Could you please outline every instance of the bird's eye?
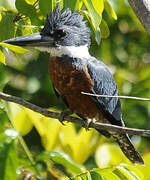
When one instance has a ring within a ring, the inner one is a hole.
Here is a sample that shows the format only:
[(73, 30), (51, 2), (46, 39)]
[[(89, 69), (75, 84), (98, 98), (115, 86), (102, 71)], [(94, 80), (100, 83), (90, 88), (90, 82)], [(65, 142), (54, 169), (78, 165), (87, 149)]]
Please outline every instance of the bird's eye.
[(55, 38), (60, 38), (65, 36), (66, 34), (67, 33), (63, 30), (60, 29), (58, 30), (56, 32), (55, 31), (53, 35), (54, 37)]

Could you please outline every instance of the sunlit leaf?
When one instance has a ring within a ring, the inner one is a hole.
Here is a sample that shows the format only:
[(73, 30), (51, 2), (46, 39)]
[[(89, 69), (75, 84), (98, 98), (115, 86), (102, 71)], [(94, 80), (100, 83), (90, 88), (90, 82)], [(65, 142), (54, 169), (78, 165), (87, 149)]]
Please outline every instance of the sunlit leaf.
[(29, 27), (25, 27), (27, 28), (24, 28), (22, 35), (25, 36), (31, 34), (32, 34), (32, 29)]
[(33, 126), (33, 125), (30, 118), (27, 113), (26, 113), (24, 109), (18, 113), (13, 120), (14, 126), (17, 131), (20, 132), (21, 135), (25, 135), (29, 133), (31, 130)]
[(145, 163), (145, 165), (144, 166), (138, 165), (136, 166), (139, 171), (143, 174), (144, 178), (142, 179), (146, 180), (149, 180), (150, 178), (150, 174), (149, 170), (150, 164), (150, 152), (148, 152), (143, 155), (143, 159)]
[(18, 159), (16, 145), (14, 140), (10, 140), (8, 144), (7, 142), (4, 146), (0, 147), (0, 180), (16, 180), (18, 179), (17, 175), (16, 171), (17, 173), (18, 163)]
[(104, 3), (104, 5), (105, 9), (110, 16), (115, 20), (117, 20), (117, 16), (114, 10), (108, 1), (109, 0), (105, 0)]
[(39, 6), (40, 10), (44, 16), (47, 16), (50, 12), (50, 11), (52, 8), (52, 1), (48, 0), (39, 0)]
[(92, 4), (91, 0), (83, 0), (84, 3), (88, 11), (91, 18), (91, 21), (93, 25), (95, 31), (96, 31), (101, 22), (102, 17), (98, 14), (94, 8), (93, 4)]
[(121, 166), (117, 166), (116, 168), (129, 180), (141, 180), (135, 173)]
[(82, 179), (80, 180), (87, 180), (87, 176), (86, 172), (78, 176)]
[[(141, 180), (144, 180), (144, 177), (142, 173), (138, 168), (137, 166), (133, 165), (125, 164), (121, 164), (121, 166), (125, 168), (131, 172), (135, 175)], [(139, 166), (141, 166), (140, 164)]]
[[(40, 114), (28, 109), (25, 109), (26, 112), (36, 129), (40, 135), (42, 139), (42, 143), (44, 147), (46, 150), (50, 150), (54, 148), (57, 144), (60, 128), (62, 126), (60, 122), (56, 119), (52, 118), (48, 118)], [(52, 111), (54, 111), (54, 109), (49, 109)]]
[(25, 135), (32, 129), (33, 125), (31, 117), (27, 114), (26, 110), (27, 109), (17, 104), (13, 103), (9, 103), (9, 114), (8, 114), (12, 121), (14, 126), (18, 132), (19, 132), (23, 135)]
[(75, 9), (80, 10), (83, 4), (83, 1), (79, 0), (76, 0), (76, 4)]
[(103, 18), (100, 25), (101, 37), (103, 38), (107, 38), (110, 34), (109, 28), (105, 20)]
[(92, 180), (92, 178), (90, 172), (87, 172), (87, 180)]
[(37, 160), (51, 159), (52, 160), (56, 163), (63, 165), (67, 168), (74, 172), (75, 173), (79, 174), (83, 172), (82, 171), (79, 165), (78, 165), (72, 161), (68, 155), (62, 152), (54, 151), (48, 151), (50, 152), (46, 151), (48, 152), (44, 152), (40, 154), (37, 156)]
[(109, 167), (113, 165), (117, 165), (123, 162), (129, 162), (125, 156), (123, 154), (120, 149), (116, 144), (104, 143), (102, 144), (98, 147), (96, 152), (95, 155), (95, 159), (98, 166), (98, 167), (103, 168)]
[[(93, 151), (94, 150), (97, 143), (98, 137), (100, 136), (97, 136), (95, 131), (91, 130), (87, 132), (86, 130), (82, 128), (78, 133), (77, 133), (73, 124), (72, 123), (68, 123), (67, 126), (63, 126), (61, 129), (61, 133), (60, 140), (61, 143), (65, 152), (69, 153), (73, 160), (78, 163), (82, 163), (86, 161), (89, 156)], [(94, 133), (95, 137), (93, 138), (92, 139)], [(70, 135), (71, 133), (71, 137)], [(82, 152), (81, 150), (82, 148)]]
[(113, 173), (114, 168), (102, 169), (97, 169), (99, 168), (95, 169), (95, 172), (99, 173), (103, 178), (104, 176), (104, 178), (109, 180), (110, 176), (111, 178), (111, 180), (120, 180), (120, 179), (117, 175)]
[(4, 64), (6, 64), (5, 59), (5, 57), (2, 51), (0, 49), (0, 62)]
[(0, 46), (6, 47), (11, 50), (17, 53), (21, 53), (21, 54), (29, 52), (28, 51), (28, 50), (19, 46), (9, 44), (3, 43), (1, 41)]
[(95, 33), (95, 38), (98, 45), (100, 44), (101, 40), (101, 34), (100, 29), (99, 27)]
[(25, 0), (28, 4), (33, 5), (34, 5), (34, 2), (35, 4), (37, 0)]
[(104, 0), (92, 0), (92, 3), (95, 9), (100, 16), (101, 16), (104, 9)]
[(0, 6), (0, 22), (2, 19), (2, 11), (7, 9), (3, 8), (5, 7)]
[(88, 11), (86, 10), (81, 10), (81, 11), (86, 17), (90, 23), (93, 28), (94, 28), (90, 18), (90, 15)]

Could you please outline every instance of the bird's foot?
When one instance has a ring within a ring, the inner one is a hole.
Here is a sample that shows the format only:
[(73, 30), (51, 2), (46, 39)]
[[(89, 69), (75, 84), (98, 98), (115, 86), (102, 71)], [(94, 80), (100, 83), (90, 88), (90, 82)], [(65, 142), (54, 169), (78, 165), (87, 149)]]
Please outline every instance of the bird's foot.
[(65, 110), (67, 111), (63, 111), (61, 112), (58, 120), (63, 124), (61, 125), (65, 125), (63, 122), (65, 118), (65, 116), (68, 116), (73, 114), (74, 113), (70, 110)]
[(88, 131), (91, 123), (93, 122), (93, 119), (87, 119), (83, 122), (86, 122), (84, 124), (84, 128)]

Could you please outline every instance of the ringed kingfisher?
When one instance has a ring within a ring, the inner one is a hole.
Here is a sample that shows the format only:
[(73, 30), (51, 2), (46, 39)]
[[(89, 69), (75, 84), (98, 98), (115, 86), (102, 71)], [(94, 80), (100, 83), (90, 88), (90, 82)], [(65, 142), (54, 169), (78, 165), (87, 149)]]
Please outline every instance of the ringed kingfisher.
[[(84, 120), (88, 122), (95, 120), (100, 122), (107, 123), (120, 126), (125, 126), (122, 119), (121, 106), (119, 98), (115, 98), (91, 97), (80, 93), (84, 92), (101, 95), (105, 95), (118, 96), (118, 90), (114, 79), (111, 73), (108, 68), (105, 64), (89, 54), (90, 38), (89, 34), (90, 32), (81, 14), (77, 12), (72, 12), (68, 9), (62, 11), (60, 7), (55, 7), (53, 11), (51, 11), (47, 18), (46, 24), (40, 33), (30, 34), (32, 35), (23, 36), (3, 41), (6, 43), (21, 46), (31, 46), (43, 51), (50, 53), (50, 59), (49, 68), (50, 76), (56, 95), (61, 97), (67, 106), (69, 110), (60, 114), (62, 115), (60, 119), (63, 120), (64, 115), (74, 113), (78, 115)], [(131, 141), (127, 133), (121, 134), (106, 130), (98, 130), (101, 134), (108, 138), (112, 136), (119, 145), (122, 151), (125, 155), (132, 163), (139, 164), (144, 164), (144, 162), (140, 155), (135, 148)]]

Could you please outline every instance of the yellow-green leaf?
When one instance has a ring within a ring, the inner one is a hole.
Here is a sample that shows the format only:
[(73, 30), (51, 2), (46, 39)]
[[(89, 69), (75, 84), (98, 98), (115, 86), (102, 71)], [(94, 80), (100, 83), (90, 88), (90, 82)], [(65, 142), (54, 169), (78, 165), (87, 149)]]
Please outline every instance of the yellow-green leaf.
[(92, 23), (94, 28), (94, 31), (96, 31), (99, 26), (101, 22), (102, 17), (98, 14), (93, 5), (91, 1), (92, 0), (83, 0), (84, 3), (89, 13), (91, 20)]
[(101, 16), (104, 9), (104, 0), (92, 0), (92, 3), (95, 9), (100, 16)]
[[(137, 168), (138, 167), (133, 164), (132, 165), (126, 164), (121, 164), (121, 166), (125, 168), (131, 172), (135, 174), (136, 174), (137, 177), (141, 180), (145, 179), (144, 178), (144, 174), (143, 176), (142, 172)], [(139, 166), (141, 166), (140, 164)], [(143, 167), (143, 166), (142, 165), (142, 167)]]
[(6, 47), (11, 50), (17, 53), (19, 53), (23, 54), (28, 52), (28, 50), (18, 46), (14, 45), (12, 45), (4, 43), (3, 44), (1, 41), (0, 46)]
[(41, 12), (44, 16), (48, 15), (50, 11), (52, 8), (52, 2), (49, 0), (39, 0), (39, 7)]
[(83, 4), (83, 1), (77, 0), (76, 3), (75, 9), (80, 10)]
[(5, 57), (2, 51), (0, 49), (0, 62), (4, 64), (6, 64), (5, 59)]
[(2, 51), (0, 49), (0, 62), (4, 64), (6, 64), (5, 59), (5, 57)]
[(109, 28), (105, 20), (103, 18), (100, 25), (101, 37), (103, 38), (107, 38), (110, 34)]
[(98, 45), (100, 44), (101, 40), (101, 34), (100, 29), (99, 27), (95, 33), (95, 39)]
[(1, 5), (0, 7), (0, 22), (2, 19), (2, 12), (7, 10), (3, 7)]
[(37, 0), (25, 0), (28, 4), (33, 5), (35, 4)]
[(124, 175), (128, 180), (140, 180), (140, 178), (133, 172), (121, 166), (117, 166), (116, 168), (120, 171), (120, 173)]
[(104, 5), (105, 9), (110, 16), (115, 20), (117, 20), (117, 16), (114, 10), (110, 4), (107, 0), (105, 0)]
[(24, 135), (28, 134), (31, 130), (33, 126), (33, 125), (30, 118), (27, 113), (26, 113), (24, 109), (21, 109), (23, 110), (19, 112), (13, 120), (13, 123), (15, 128), (20, 134), (24, 136)]

